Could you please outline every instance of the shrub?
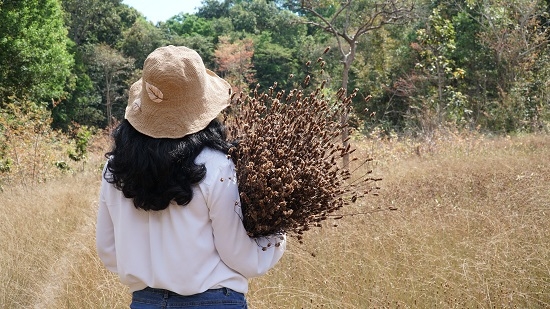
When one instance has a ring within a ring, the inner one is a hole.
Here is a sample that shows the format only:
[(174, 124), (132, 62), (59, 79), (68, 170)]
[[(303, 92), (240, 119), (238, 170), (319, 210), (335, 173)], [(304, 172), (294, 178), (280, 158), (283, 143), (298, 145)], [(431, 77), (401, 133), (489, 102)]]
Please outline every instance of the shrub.
[(67, 157), (68, 138), (62, 134), (51, 129), (51, 114), (46, 109), (28, 101), (14, 99), (12, 103), (4, 105), (0, 110), (0, 184), (18, 183), (27, 184), (45, 181), (54, 177), (60, 172), (57, 162), (62, 161)]

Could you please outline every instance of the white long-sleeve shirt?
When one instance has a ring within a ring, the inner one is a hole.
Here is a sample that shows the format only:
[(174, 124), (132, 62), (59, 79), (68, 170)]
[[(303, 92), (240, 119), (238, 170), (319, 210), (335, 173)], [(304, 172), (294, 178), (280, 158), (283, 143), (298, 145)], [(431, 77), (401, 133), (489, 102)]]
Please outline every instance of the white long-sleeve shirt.
[[(241, 220), (240, 202), (235, 169), (232, 161), (221, 152), (206, 148), (196, 159), (196, 163), (204, 163), (207, 169), (206, 177), (197, 185), (193, 187), (193, 198), (187, 206), (180, 206), (173, 203), (167, 209), (160, 211), (149, 211), (139, 210), (134, 207), (132, 199), (125, 198), (123, 193), (103, 178), (101, 186), (96, 232), (96, 242), (98, 254), (106, 268), (118, 274), (122, 283), (129, 286), (131, 292), (148, 287), (166, 289), (182, 295), (190, 295), (203, 292), (208, 289), (225, 287), (243, 293), (248, 291), (248, 278), (262, 275), (275, 265), (283, 255), (286, 245), (286, 238), (280, 236), (258, 239), (251, 238), (247, 235)], [(269, 242), (273, 244), (266, 250), (261, 248)], [(279, 241), (278, 247), (273, 245)]]

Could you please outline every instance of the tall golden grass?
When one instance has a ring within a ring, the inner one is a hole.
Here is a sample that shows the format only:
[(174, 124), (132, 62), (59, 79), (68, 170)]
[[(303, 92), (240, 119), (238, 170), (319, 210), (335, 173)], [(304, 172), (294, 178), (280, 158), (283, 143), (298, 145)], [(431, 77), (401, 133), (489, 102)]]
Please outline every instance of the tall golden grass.
[[(380, 139), (360, 140), (356, 144), (360, 151), (377, 159), (371, 167), (383, 179), (379, 197), (368, 197), (340, 211), (349, 214), (338, 220), (327, 219), (321, 227), (310, 230), (304, 236), (303, 243), (290, 239), (286, 254), (278, 265), (266, 275), (252, 280), (247, 298), (252, 308), (550, 308), (550, 135), (535, 135), (505, 138), (489, 138), (478, 136), (461, 136), (448, 133), (422, 140), (394, 140)], [(95, 253), (94, 226), (102, 158), (99, 150), (89, 161), (84, 171), (38, 185), (6, 188), (0, 197), (0, 308), (128, 308), (130, 296), (116, 278), (102, 267)]]

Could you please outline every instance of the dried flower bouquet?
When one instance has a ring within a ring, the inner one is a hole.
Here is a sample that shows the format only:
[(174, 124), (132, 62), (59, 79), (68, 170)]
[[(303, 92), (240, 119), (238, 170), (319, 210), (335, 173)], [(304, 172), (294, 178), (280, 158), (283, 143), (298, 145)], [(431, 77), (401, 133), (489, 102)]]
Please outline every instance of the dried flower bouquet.
[[(288, 95), (283, 91), (275, 92), (276, 84), (266, 93), (258, 93), (258, 87), (250, 95), (242, 94), (232, 97), (232, 108), (235, 112), (226, 118), (226, 123), (230, 137), (238, 141), (238, 146), (231, 149), (230, 155), (236, 164), (244, 226), (251, 237), (259, 237), (279, 233), (288, 233), (301, 239), (301, 234), (312, 226), (317, 226), (332, 213), (376, 188), (377, 179), (369, 176), (372, 171), (363, 172), (364, 176), (356, 177), (346, 168), (342, 167), (342, 157), (354, 153), (347, 140), (340, 139), (343, 126), (340, 121), (342, 115), (349, 112), (352, 99), (356, 94), (356, 90), (348, 96), (341, 89), (333, 100), (326, 99), (322, 92), (325, 81), (316, 89), (307, 95), (303, 90), (293, 89)], [(309, 83), (311, 77), (307, 76), (304, 81), (304, 86)]]

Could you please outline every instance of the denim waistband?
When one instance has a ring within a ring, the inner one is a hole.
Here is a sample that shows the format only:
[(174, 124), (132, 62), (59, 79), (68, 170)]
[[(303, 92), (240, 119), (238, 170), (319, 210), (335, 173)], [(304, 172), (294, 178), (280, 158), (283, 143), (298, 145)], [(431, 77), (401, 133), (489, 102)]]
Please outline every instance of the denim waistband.
[(228, 288), (212, 289), (207, 290), (201, 293), (190, 295), (181, 295), (169, 290), (147, 287), (148, 288), (133, 292), (132, 301), (130, 308), (206, 308), (219, 308), (229, 306), (228, 308), (235, 308), (246, 309), (247, 305), (245, 295)]
[[(186, 295), (181, 295), (171, 291), (170, 290), (147, 287), (141, 291), (145, 291), (164, 295), (175, 296), (184, 296)], [(229, 292), (238, 293), (228, 288), (222, 287), (224, 288), (212, 289), (207, 290), (204, 292), (220, 292), (227, 295)]]

